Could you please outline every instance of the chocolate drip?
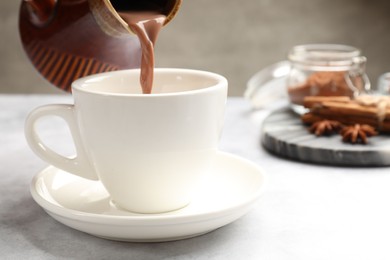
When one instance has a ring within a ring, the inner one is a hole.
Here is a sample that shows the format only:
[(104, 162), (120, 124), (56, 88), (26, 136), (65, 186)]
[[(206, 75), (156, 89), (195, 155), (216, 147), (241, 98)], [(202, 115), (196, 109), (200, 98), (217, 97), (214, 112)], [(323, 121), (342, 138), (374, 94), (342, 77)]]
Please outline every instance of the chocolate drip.
[(132, 31), (138, 36), (141, 46), (141, 69), (140, 82), (143, 94), (149, 94), (152, 92), (153, 82), (154, 58), (154, 46), (158, 35), (165, 21), (166, 16), (162, 14), (149, 11), (141, 11), (137, 12), (131, 11), (123, 12), (117, 12), (121, 17), (129, 26)]

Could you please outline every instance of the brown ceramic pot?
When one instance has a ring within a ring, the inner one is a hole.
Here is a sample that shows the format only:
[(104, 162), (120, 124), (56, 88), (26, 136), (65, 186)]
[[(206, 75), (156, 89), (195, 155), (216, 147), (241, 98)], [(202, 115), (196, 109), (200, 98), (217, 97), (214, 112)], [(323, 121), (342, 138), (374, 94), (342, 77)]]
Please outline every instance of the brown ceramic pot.
[(54, 85), (66, 91), (70, 91), (71, 84), (74, 80), (87, 75), (122, 69), (139, 68), (141, 51), (138, 39), (130, 30), (127, 25), (119, 16), (117, 11), (128, 10), (152, 10), (167, 15), (167, 23), (173, 18), (181, 4), (181, 0), (141, 0), (135, 1), (111, 0), (23, 0), (20, 8), (19, 21), (19, 28), (22, 44), (27, 55), (33, 65), (41, 75)]

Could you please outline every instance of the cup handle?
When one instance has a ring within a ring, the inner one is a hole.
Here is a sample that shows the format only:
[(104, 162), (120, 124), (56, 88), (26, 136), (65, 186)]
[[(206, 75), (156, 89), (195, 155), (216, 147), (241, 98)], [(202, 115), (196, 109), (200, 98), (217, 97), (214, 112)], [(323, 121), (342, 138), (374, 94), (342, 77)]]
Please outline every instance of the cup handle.
[[(36, 108), (27, 117), (25, 125), (25, 135), (28, 143), (31, 148), (40, 158), (58, 168), (81, 177), (92, 180), (99, 180), (94, 170), (91, 166), (81, 142), (81, 138), (79, 133), (74, 114), (74, 105), (63, 105), (48, 105)], [(59, 154), (47, 146), (46, 146), (37, 133), (36, 124), (38, 120), (46, 116), (57, 116), (64, 119), (68, 125), (75, 145), (77, 155), (73, 158), (66, 157)]]

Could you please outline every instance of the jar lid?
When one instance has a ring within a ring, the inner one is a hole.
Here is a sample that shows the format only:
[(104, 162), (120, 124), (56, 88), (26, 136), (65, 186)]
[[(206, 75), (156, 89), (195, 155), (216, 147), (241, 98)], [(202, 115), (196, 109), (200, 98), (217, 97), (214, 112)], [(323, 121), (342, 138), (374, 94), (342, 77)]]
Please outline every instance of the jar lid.
[(289, 60), (293, 62), (303, 63), (307, 65), (328, 66), (349, 66), (353, 64), (353, 59), (361, 54), (360, 50), (354, 47), (346, 45), (334, 44), (310, 44), (306, 45), (300, 45), (293, 47), (290, 51), (288, 55)]

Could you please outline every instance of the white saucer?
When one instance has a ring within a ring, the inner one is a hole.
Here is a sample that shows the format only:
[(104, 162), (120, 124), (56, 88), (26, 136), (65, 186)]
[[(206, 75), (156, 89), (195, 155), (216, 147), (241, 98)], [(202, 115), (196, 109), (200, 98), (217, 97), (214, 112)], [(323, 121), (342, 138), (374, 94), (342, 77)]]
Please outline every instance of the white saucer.
[(31, 192), (34, 199), (51, 216), (58, 221), (70, 227), (96, 236), (114, 240), (143, 242), (166, 241), (182, 239), (197, 236), (211, 231), (237, 220), (246, 213), (261, 194), (264, 184), (264, 173), (257, 165), (247, 160), (226, 153), (220, 152), (217, 157), (216, 163), (210, 175), (202, 184), (198, 192), (188, 206), (179, 210), (161, 214), (138, 214), (119, 209), (112, 203), (108, 194), (99, 181), (91, 181), (73, 175), (51, 166), (46, 168), (35, 176), (31, 184)]

